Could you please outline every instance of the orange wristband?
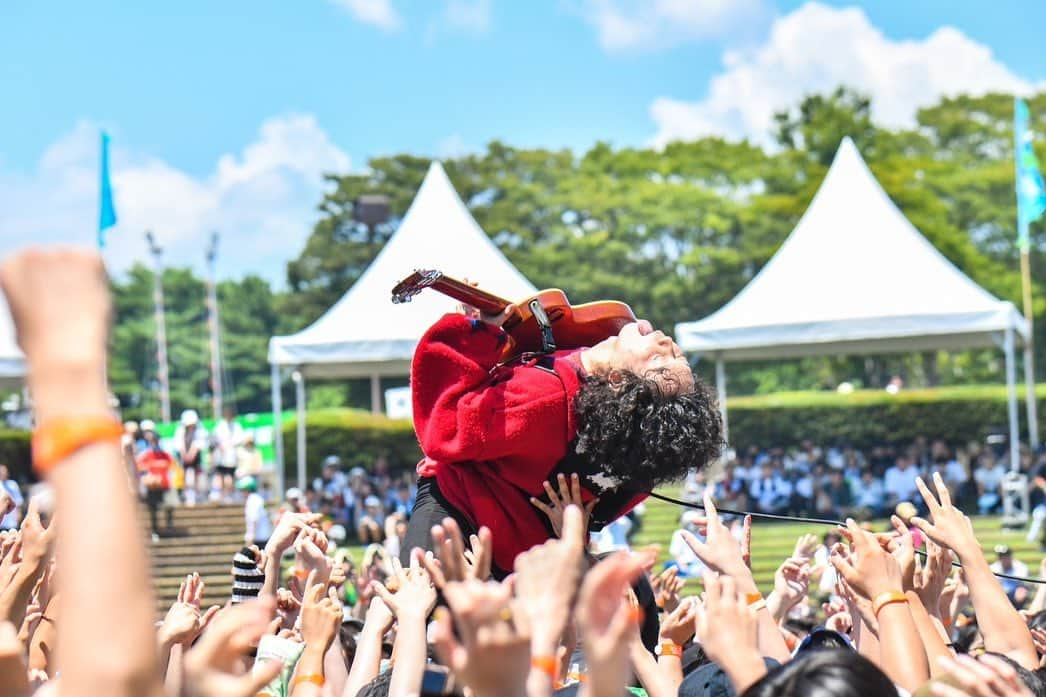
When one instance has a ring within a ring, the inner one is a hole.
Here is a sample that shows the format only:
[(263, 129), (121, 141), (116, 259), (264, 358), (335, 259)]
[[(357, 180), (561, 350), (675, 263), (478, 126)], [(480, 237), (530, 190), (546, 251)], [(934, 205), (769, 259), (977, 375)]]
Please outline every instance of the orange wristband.
[(750, 606), (754, 604), (763, 599), (761, 593), (756, 592), (752, 593), (746, 593), (745, 598), (746, 604)]
[(33, 467), (37, 474), (45, 475), (55, 466), (82, 448), (98, 443), (111, 442), (118, 445), (124, 432), (123, 425), (112, 416), (94, 415), (80, 415), (52, 418), (37, 428), (32, 437), (32, 447)]
[(668, 641), (670, 642), (662, 642), (655, 647), (655, 654), (658, 656), (672, 656), (681, 658), (683, 653), (683, 647), (677, 643)]
[(325, 677), (321, 674), (304, 674), (306, 675), (299, 676), (294, 679), (291, 686), (292, 689), (299, 684), (305, 682), (311, 683), (321, 687), (325, 684)]
[(873, 611), (873, 615), (877, 616), (881, 609), (887, 605), (895, 603), (907, 603), (908, 599), (904, 592), (898, 591), (887, 591), (877, 596), (874, 600), (872, 605)]
[(531, 659), (531, 667), (545, 674), (553, 681), (557, 680), (560, 666), (558, 660), (553, 656), (533, 656)]

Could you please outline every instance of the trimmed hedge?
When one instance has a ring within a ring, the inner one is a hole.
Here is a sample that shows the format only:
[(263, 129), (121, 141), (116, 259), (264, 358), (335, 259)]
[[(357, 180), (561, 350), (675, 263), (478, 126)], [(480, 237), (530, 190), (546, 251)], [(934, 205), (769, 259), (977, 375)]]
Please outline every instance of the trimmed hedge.
[(0, 429), (0, 464), (6, 464), (9, 468), (13, 478), (20, 481), (33, 480), (31, 473), (31, 433), (28, 431), (8, 429)]
[[(391, 419), (362, 410), (352, 409), (326, 409), (309, 411), (306, 417), (306, 450), (307, 472), (310, 478), (319, 475), (324, 457), (337, 454), (347, 467), (359, 466), (370, 469), (374, 461), (382, 454), (386, 457), (392, 470), (412, 469), (422, 457), (411, 420), (405, 419)], [(292, 479), (296, 473), (296, 455), (297, 441), (296, 418), (283, 423), (285, 474)]]
[[(823, 444), (845, 441), (860, 449), (884, 443), (909, 443), (919, 434), (931, 438), (941, 438), (954, 446), (984, 439), (990, 432), (1008, 434), (1006, 386), (990, 385), (908, 390), (892, 395), (880, 390), (866, 390), (845, 394), (829, 392), (797, 392), (733, 398), (728, 398), (728, 421), (731, 444), (736, 447), (784, 445), (796, 445), (804, 439)], [(1046, 405), (1046, 385), (1037, 386), (1039, 433), (1046, 433), (1043, 428)], [(1022, 387), (1018, 406), (1022, 440), (1028, 435)]]

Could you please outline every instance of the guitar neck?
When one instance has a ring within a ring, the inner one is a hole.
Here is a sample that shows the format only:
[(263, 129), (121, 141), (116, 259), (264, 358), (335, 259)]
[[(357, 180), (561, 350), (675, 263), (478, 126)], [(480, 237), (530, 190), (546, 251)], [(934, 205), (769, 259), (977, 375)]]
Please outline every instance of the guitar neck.
[(510, 301), (453, 278), (442, 275), (438, 280), (432, 283), (431, 288), (440, 292), (463, 303), (474, 307), (484, 314), (497, 315), (504, 311), (506, 307), (512, 304)]

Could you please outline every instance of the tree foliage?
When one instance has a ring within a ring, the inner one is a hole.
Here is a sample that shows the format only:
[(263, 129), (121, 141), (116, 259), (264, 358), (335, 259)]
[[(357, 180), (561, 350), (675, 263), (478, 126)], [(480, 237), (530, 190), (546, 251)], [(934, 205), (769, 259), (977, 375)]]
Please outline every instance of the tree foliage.
[[(999, 94), (949, 97), (918, 112), (913, 128), (887, 129), (875, 123), (870, 99), (845, 87), (828, 94), (811, 95), (775, 117), (772, 147), (713, 138), (671, 143), (662, 150), (596, 144), (586, 152), (517, 148), (496, 140), (479, 152), (443, 161), (449, 176), (479, 223), (518, 268), (539, 287), (562, 287), (575, 302), (618, 297), (662, 327), (704, 316), (721, 307), (755, 275), (786, 238), (813, 197), (843, 136), (852, 136), (883, 187), (916, 227), (952, 262), (995, 295), (1021, 305), (1014, 224), (1012, 96)], [(430, 160), (402, 154), (372, 159), (365, 174), (329, 175), (330, 189), (319, 204), (321, 216), (301, 253), (287, 265), (287, 290), (276, 294), (259, 278), (223, 283), (220, 289), (229, 385), (242, 408), (268, 403), (265, 342), (272, 333), (297, 331), (316, 319), (358, 279), (394, 231), (420, 185)], [(999, 360), (989, 351), (950, 355), (841, 357), (733, 366), (730, 379), (740, 392), (830, 387), (845, 379), (873, 386), (899, 373), (911, 384), (999, 379)], [(116, 286), (119, 321), (112, 371), (117, 395), (144, 410), (155, 409), (150, 272), (137, 266)], [(165, 273), (175, 405), (199, 405), (207, 400), (207, 352), (202, 283), (184, 269)], [(354, 200), (367, 193), (382, 193), (391, 199), (392, 219), (370, 228), (354, 221)], [(366, 390), (329, 388), (317, 397), (324, 406), (357, 403)], [(1043, 226), (1032, 227), (1032, 268), (1042, 266)], [(1035, 283), (1035, 316), (1046, 320), (1046, 284)], [(1028, 100), (1032, 114), (1046, 115), (1046, 93)], [(1032, 126), (1043, 132), (1041, 117)]]

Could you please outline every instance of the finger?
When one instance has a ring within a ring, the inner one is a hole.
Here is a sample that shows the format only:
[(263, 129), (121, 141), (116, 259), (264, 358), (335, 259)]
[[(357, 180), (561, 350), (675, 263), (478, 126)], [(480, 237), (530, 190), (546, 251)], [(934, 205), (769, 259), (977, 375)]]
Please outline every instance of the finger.
[(936, 471), (933, 474), (933, 478), (940, 501), (942, 507), (951, 507), (952, 503), (948, 489), (940, 473)]
[(381, 583), (377, 581), (372, 581), (370, 585), (373, 592), (378, 595), (389, 608), (391, 610), (395, 612), (396, 605), (394, 595)]
[(941, 508), (936, 497), (931, 492), (921, 477), (916, 477), (916, 485), (926, 504), (932, 514)]
[(561, 473), (557, 475), (557, 482), (560, 499), (565, 503), (570, 502), (571, 498), (571, 490), (564, 474)]
[(542, 484), (551, 505), (557, 508), (561, 508), (562, 504), (557, 495), (550, 482), (544, 481)]
[(712, 528), (720, 524), (718, 513), (712, 498), (712, 488), (707, 486), (703, 494), (703, 501), (705, 512), (708, 522), (709, 531), (711, 532)]
[(581, 510), (576, 506), (571, 505), (566, 507), (563, 514), (562, 539), (571, 544), (576, 544), (583, 545), (585, 536), (584, 522)]
[(443, 526), (446, 536), (443, 549), (448, 555), (447, 559), (439, 557), (443, 564), (446, 576), (449, 581), (464, 580), (466, 576), (462, 561), (463, 561), (464, 544), (460, 527), (454, 519), (448, 517), (443, 520)]
[(414, 548), (411, 554), (420, 556), (419, 563), (428, 571), (429, 575), (437, 589), (442, 589), (446, 584), (446, 579), (440, 567), (439, 563), (431, 553), (425, 553), (419, 548)]
[(554, 515), (554, 510), (542, 502), (538, 498), (530, 497), (530, 502), (533, 506), (539, 510), (545, 515), (551, 519)]
[(186, 587), (189, 577), (187, 576), (185, 581), (181, 582), (178, 593), (177, 598), (177, 602), (181, 603), (185, 602), (186, 592)]
[(477, 543), (473, 543), (473, 550), (475, 557), (473, 568), (473, 574), (476, 579), (481, 580), (485, 580), (489, 578), (491, 574), (493, 545), (492, 542), (492, 534), (489, 528), (484, 526), (479, 529), (477, 536)]
[(580, 478), (577, 473), (573, 473), (571, 477), (571, 493), (573, 502), (577, 505), (582, 505), (582, 495), (581, 491)]
[(318, 583), (318, 570), (314, 569), (309, 572), (306, 580), (303, 603), (309, 605), (315, 605), (319, 600), (325, 590), (324, 584)]
[(206, 628), (222, 608), (218, 605), (213, 605), (206, 610), (201, 616), (200, 621), (200, 629), (201, 631)]

